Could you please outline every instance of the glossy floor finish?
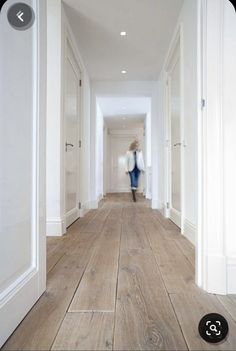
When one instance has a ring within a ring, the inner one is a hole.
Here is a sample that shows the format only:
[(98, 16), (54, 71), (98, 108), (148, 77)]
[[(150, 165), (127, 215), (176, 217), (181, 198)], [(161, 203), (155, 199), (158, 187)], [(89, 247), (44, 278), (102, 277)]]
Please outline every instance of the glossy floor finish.
[[(5, 345), (4, 350), (161, 350), (236, 350), (236, 296), (221, 297), (204, 293), (194, 284), (194, 248), (180, 233), (177, 227), (155, 210), (151, 210), (148, 203), (139, 194), (138, 203), (132, 203), (130, 194), (108, 195), (97, 210), (93, 210), (70, 227), (67, 235), (62, 238), (48, 238), (48, 277), (47, 290)], [(224, 315), (228, 321), (230, 333), (226, 341), (218, 345), (208, 344), (201, 339), (198, 333), (198, 323), (202, 316), (211, 312), (217, 312)]]

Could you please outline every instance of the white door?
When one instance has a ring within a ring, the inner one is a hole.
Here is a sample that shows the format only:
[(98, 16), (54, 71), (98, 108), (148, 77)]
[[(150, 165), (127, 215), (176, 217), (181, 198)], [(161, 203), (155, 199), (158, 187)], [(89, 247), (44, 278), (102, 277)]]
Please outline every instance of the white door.
[(177, 226), (181, 227), (181, 145), (181, 107), (180, 103), (181, 99), (180, 71), (180, 57), (179, 46), (178, 46), (173, 57), (172, 65), (171, 70), (169, 76), (169, 92), (170, 114), (170, 139), (171, 143), (170, 156), (170, 168), (171, 172), (170, 181), (170, 218)]
[(45, 57), (44, 44), (46, 37), (44, 32), (46, 15), (45, 2), (41, 0), (37, 1), (24, 0), (36, 10), (36, 20), (32, 28), (25, 31), (18, 31), (9, 26), (7, 19), (7, 9), (16, 1), (7, 1), (3, 7), (0, 16), (0, 151), (0, 245), (0, 348), (46, 289), (46, 263), (45, 196), (45, 125), (46, 105), (44, 97), (46, 76), (44, 69)]
[(66, 227), (70, 226), (79, 216), (79, 146), (79, 116), (80, 94), (80, 73), (70, 46), (68, 42), (67, 49), (66, 69), (65, 100), (65, 187)]

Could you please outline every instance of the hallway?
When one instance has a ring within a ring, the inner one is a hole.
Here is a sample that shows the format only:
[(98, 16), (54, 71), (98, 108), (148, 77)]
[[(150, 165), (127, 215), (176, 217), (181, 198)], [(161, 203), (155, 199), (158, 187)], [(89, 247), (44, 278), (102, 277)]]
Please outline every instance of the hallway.
[(236, 296), (220, 297), (204, 293), (194, 283), (194, 249), (188, 240), (181, 236), (177, 227), (170, 221), (166, 219), (156, 210), (150, 209), (149, 202), (140, 195), (137, 204), (131, 203), (130, 194), (113, 194), (108, 196), (101, 202), (98, 210), (92, 210), (70, 227), (66, 236), (59, 238), (48, 237), (47, 269), (48, 273), (47, 290), (23, 321), (5, 345), (3, 350), (176, 350), (213, 350), (216, 346), (205, 343), (200, 337), (197, 329), (199, 321), (204, 314), (211, 312), (218, 312), (225, 316), (229, 324), (230, 333), (228, 338), (223, 344), (217, 345), (217, 350), (235, 350), (236, 340)]

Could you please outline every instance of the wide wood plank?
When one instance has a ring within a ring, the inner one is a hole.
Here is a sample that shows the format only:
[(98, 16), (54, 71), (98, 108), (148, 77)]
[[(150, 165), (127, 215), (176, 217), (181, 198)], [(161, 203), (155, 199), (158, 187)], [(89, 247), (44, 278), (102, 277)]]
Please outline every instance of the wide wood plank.
[(176, 240), (175, 242), (178, 247), (183, 253), (188, 260), (189, 260), (193, 267), (195, 266), (195, 248), (191, 242), (187, 239), (185, 237), (181, 236), (180, 240)]
[(114, 313), (68, 313), (65, 318), (58, 334), (53, 345), (52, 350), (112, 350), (114, 317)]
[(114, 344), (114, 350), (186, 350), (186, 345), (176, 318), (167, 294), (164, 287), (153, 256), (151, 250), (147, 249), (145, 250), (125, 250), (121, 252), (116, 313)]
[(106, 222), (103, 233), (97, 242), (96, 247), (76, 293), (69, 309), (70, 312), (89, 311), (114, 311), (115, 307), (115, 300), (117, 279), (118, 265), (119, 251), (121, 231), (121, 216), (122, 208), (111, 211), (109, 219)]
[(101, 209), (98, 209), (96, 214), (94, 218), (83, 228), (83, 231), (92, 232), (98, 232), (102, 231), (105, 221), (108, 216), (110, 211), (111, 211), (111, 206), (109, 206), (103, 205)]
[[(186, 340), (190, 350), (235, 350), (236, 342), (236, 334), (235, 332), (236, 328), (235, 323), (229, 313), (225, 310), (221, 304), (214, 295), (202, 293), (203, 294), (196, 294), (187, 293), (183, 294), (171, 294), (170, 296)], [(226, 340), (221, 343), (216, 345), (205, 342), (200, 336), (198, 332), (198, 325), (202, 317), (207, 314), (212, 312), (221, 314), (227, 319), (229, 326), (229, 334)]]
[[(66, 252), (66, 250), (64, 244), (63, 238), (53, 238), (47, 237), (47, 273), (51, 272), (50, 271), (58, 262), (63, 256)], [(50, 240), (50, 239), (54, 239), (55, 240)]]
[[(168, 293), (182, 293), (187, 290), (189, 291), (196, 292), (200, 290), (195, 283), (195, 272), (194, 268), (184, 255), (177, 257), (173, 257), (171, 260), (159, 263), (160, 271)], [(156, 256), (157, 262), (162, 260), (161, 259), (157, 252), (156, 254), (156, 250), (154, 247), (153, 251), (155, 256)]]
[[(167, 263), (168, 265), (168, 262), (171, 266), (177, 264), (179, 263), (177, 262), (181, 262), (186, 259), (182, 252), (176, 244), (176, 242), (172, 240), (168, 240), (162, 239), (158, 241), (158, 246), (152, 246), (152, 249), (155, 255), (157, 261), (159, 265), (162, 265), (162, 267)], [(185, 262), (190, 264), (188, 261)]]
[(126, 206), (124, 210), (124, 212), (122, 220), (122, 232), (121, 245), (121, 249), (137, 249), (150, 248), (149, 242), (143, 225), (141, 220), (139, 214), (136, 209), (135, 206)]

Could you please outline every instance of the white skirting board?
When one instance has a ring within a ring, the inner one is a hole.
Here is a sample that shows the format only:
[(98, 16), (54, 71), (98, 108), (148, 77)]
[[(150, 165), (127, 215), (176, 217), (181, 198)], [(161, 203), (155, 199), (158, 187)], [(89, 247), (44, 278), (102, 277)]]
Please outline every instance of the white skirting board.
[(227, 293), (230, 294), (236, 294), (236, 256), (232, 257), (228, 257), (227, 260)]
[(57, 218), (48, 218), (46, 222), (46, 235), (49, 236), (63, 236), (66, 232), (66, 223), (65, 219)]
[(152, 197), (151, 203), (152, 209), (156, 209), (160, 210), (162, 205), (158, 199), (153, 199)]
[(226, 257), (223, 255), (215, 255), (211, 254), (213, 255), (208, 255), (206, 258), (207, 270), (206, 270), (208, 273), (206, 279), (204, 288), (208, 293), (212, 293), (216, 294), (223, 295), (227, 294), (226, 273)]
[(180, 229), (181, 227), (181, 216), (180, 212), (179, 212), (173, 208), (171, 208), (170, 211), (170, 218)]
[(196, 244), (196, 240), (197, 230), (196, 225), (195, 225), (187, 219), (184, 220), (184, 225), (183, 232), (184, 236), (195, 246)]

